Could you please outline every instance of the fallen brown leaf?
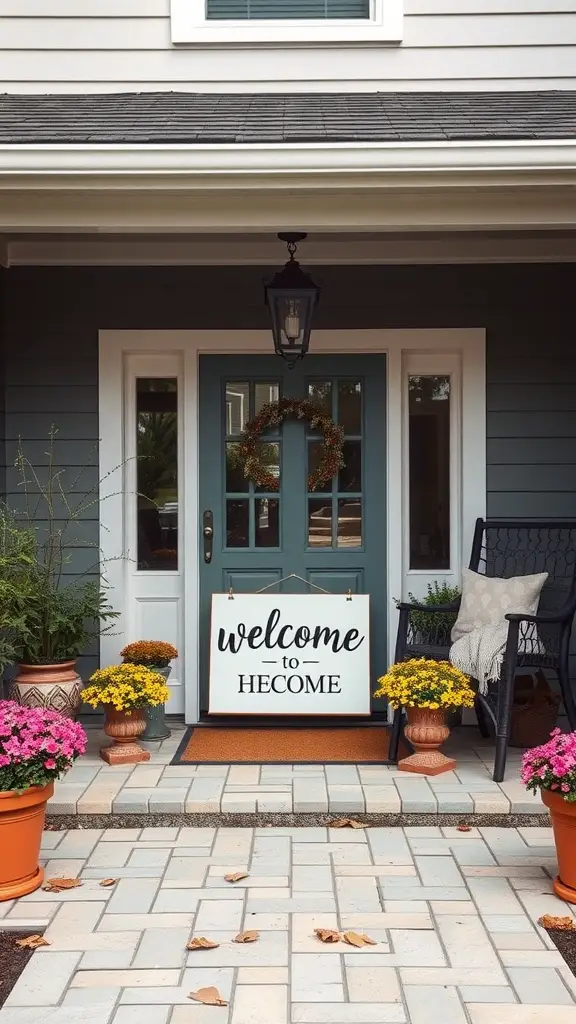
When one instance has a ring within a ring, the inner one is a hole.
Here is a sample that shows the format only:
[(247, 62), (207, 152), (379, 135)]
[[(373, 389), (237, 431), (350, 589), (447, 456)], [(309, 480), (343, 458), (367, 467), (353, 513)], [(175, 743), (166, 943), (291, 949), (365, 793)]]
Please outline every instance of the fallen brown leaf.
[(468, 832), (472, 830), (472, 826), (471, 826), (467, 824), (463, 823), (456, 826), (456, 830), (460, 832)]
[(115, 885), (117, 883), (118, 879), (114, 878), (108, 878), (101, 880), (100, 883), (99, 883), (101, 887), (111, 887)]
[(249, 877), (249, 872), (238, 872), (232, 873), (224, 876), (224, 880), (231, 883), (234, 883)]
[(83, 882), (77, 878), (54, 878), (46, 881), (42, 888), (44, 891), (57, 893), (77, 887), (82, 886)]
[(45, 831), (58, 831), (62, 830), (60, 825), (51, 824), (47, 824), (43, 827)]
[(217, 988), (213, 987), (205, 987), (189, 994), (188, 998), (206, 1005), (222, 1006), (226, 1006), (229, 1004), (223, 999), (222, 999)]
[(316, 935), (323, 943), (338, 943), (341, 939), (341, 935), (338, 931), (330, 929), (318, 928), (314, 930)]
[(538, 924), (547, 929), (553, 929), (571, 931), (576, 931), (576, 924), (573, 918), (568, 916), (560, 917), (547, 914), (538, 919)]
[(16, 940), (16, 946), (23, 948), (36, 949), (45, 946), (52, 945), (39, 934), (33, 934), (26, 937), (22, 938)]
[(378, 943), (367, 935), (350, 931), (343, 934), (343, 938), (346, 943), (360, 948), (366, 945), (375, 945)]
[(259, 938), (259, 932), (254, 930), (252, 931), (247, 931), (239, 933), (233, 940), (234, 943), (251, 943), (257, 941)]
[(355, 829), (363, 829), (367, 827), (367, 825), (354, 819), (346, 818), (341, 818), (328, 822), (328, 828), (340, 828), (349, 827)]
[(204, 937), (196, 937), (189, 941), (186, 947), (186, 949), (193, 951), (203, 949), (213, 949), (219, 947), (219, 943), (216, 943)]

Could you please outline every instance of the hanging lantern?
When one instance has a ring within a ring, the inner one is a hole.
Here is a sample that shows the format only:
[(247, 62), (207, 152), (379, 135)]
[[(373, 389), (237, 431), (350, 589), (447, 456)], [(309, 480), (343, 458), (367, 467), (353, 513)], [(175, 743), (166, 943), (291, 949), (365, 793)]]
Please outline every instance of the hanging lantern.
[(289, 260), (285, 265), (265, 287), (265, 297), (271, 313), (273, 337), (275, 352), (286, 360), (290, 368), (308, 352), (313, 313), (321, 291), (309, 275), (303, 271), (295, 257), (297, 243), (307, 237), (305, 233), (280, 233), (277, 237), (288, 245)]

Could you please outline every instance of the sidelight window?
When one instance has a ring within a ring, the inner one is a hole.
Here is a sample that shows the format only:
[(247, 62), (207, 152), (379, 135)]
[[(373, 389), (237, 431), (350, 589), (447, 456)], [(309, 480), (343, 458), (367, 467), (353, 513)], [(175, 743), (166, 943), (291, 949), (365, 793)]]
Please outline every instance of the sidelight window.
[(419, 570), (446, 570), (450, 569), (451, 490), (451, 377), (447, 374), (437, 375), (408, 375), (409, 444), (409, 568)]
[(136, 467), (137, 489), (137, 534), (138, 568), (142, 570), (178, 570), (178, 391), (176, 378), (147, 377), (136, 380)]

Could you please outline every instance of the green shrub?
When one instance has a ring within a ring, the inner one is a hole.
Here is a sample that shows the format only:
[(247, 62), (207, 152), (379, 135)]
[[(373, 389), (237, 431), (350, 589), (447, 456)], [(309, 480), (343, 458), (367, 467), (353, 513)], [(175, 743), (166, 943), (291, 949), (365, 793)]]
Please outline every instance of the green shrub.
[[(429, 615), (423, 612), (413, 611), (410, 615), (411, 626), (417, 642), (445, 645), (450, 643), (450, 633), (457, 617), (457, 612), (445, 612)], [(451, 604), (459, 598), (461, 594), (459, 587), (452, 587), (444, 581), (435, 581), (427, 585), (427, 594), (422, 600), (409, 593), (410, 602), (427, 606), (431, 608)]]

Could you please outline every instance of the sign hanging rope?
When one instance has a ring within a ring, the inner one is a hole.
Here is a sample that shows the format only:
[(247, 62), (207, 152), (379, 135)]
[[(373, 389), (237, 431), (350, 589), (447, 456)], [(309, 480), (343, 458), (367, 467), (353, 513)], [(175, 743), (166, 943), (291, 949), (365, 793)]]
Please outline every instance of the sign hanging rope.
[(263, 491), (276, 492), (280, 489), (280, 478), (273, 474), (263, 460), (264, 447), (261, 443), (263, 432), (268, 429), (279, 426), (285, 419), (292, 418), (309, 422), (312, 430), (322, 434), (323, 438), (318, 464), (308, 477), (308, 491), (315, 491), (331, 481), (333, 476), (345, 465), (343, 456), (344, 442), (344, 431), (325, 412), (322, 407), (312, 401), (283, 398), (278, 401), (265, 404), (255, 418), (248, 423), (236, 448), (236, 456), (242, 467), (244, 475)]

